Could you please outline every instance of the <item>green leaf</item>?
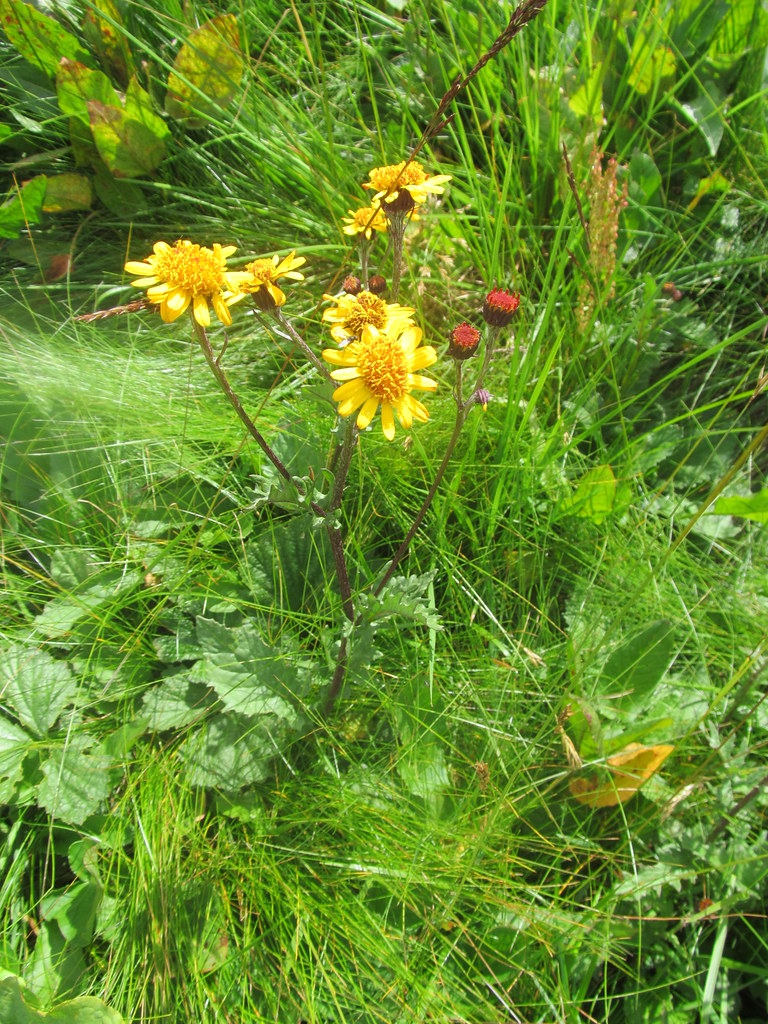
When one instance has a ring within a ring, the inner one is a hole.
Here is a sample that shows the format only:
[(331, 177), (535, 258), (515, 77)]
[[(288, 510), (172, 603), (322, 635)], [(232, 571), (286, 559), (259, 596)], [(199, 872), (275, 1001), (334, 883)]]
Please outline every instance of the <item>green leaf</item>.
[(40, 913), (43, 920), (56, 922), (66, 942), (71, 946), (83, 948), (89, 944), (93, 937), (97, 915), (101, 900), (102, 888), (94, 879), (67, 886), (63, 889), (50, 891), (41, 898)]
[(52, 750), (41, 766), (44, 777), (38, 789), (38, 802), (55, 818), (79, 825), (91, 815), (102, 809), (110, 790), (109, 769), (112, 763), (107, 757), (87, 753), (91, 741), (86, 736), (73, 736), (68, 741), (66, 747)]
[(215, 113), (216, 108), (226, 108), (239, 86), (244, 67), (243, 57), (240, 50), (237, 18), (232, 14), (224, 14), (214, 18), (193, 31), (178, 53), (168, 80), (165, 108), (170, 117), (185, 121), (189, 127), (200, 127), (206, 123), (206, 117), (200, 114)]
[(42, 613), (35, 617), (34, 622), (38, 631), (48, 638), (57, 639), (67, 635), (82, 618), (95, 617), (98, 609), (103, 605), (112, 602), (121, 594), (138, 586), (140, 581), (138, 570), (134, 572), (125, 572), (121, 569), (108, 568), (91, 576), (88, 585), (80, 588), (77, 593), (55, 598), (46, 604)]
[(55, 77), (61, 58), (88, 60), (88, 55), (80, 46), (78, 40), (53, 19), (41, 13), (31, 5), (18, 0), (0, 0), (0, 23), (8, 40), (27, 61), (40, 69), (51, 78)]
[(214, 787), (227, 791), (236, 792), (244, 786), (261, 782), (267, 777), (272, 759), (285, 745), (288, 737), (282, 721), (274, 718), (272, 727), (255, 727), (252, 719), (229, 713), (212, 716), (195, 730), (179, 748), (179, 755), (186, 764), (190, 783), (203, 787)]
[(442, 625), (431, 598), (431, 586), (436, 575), (436, 569), (425, 574), (393, 577), (377, 597), (367, 594), (361, 595), (358, 602), (358, 612), (364, 621), (373, 625), (395, 617), (404, 618), (434, 630), (442, 630)]
[(702, 83), (697, 96), (690, 102), (680, 104), (680, 109), (698, 129), (706, 141), (709, 152), (712, 157), (716, 156), (725, 131), (726, 123), (724, 115), (725, 95), (720, 87), (714, 81), (709, 80)]
[(43, 175), (39, 175), (27, 182), (19, 189), (14, 187), (9, 194), (7, 199), (0, 207), (0, 238), (14, 238), (18, 237), (22, 229), (28, 225), (39, 223), (42, 214), (42, 210), (47, 184), (47, 178)]
[(85, 126), (90, 128), (91, 120), (88, 106), (92, 103), (102, 106), (108, 106), (120, 109), (121, 105), (119, 96), (107, 77), (101, 71), (89, 69), (80, 62), (63, 59), (60, 64), (57, 74), (57, 97), (60, 108), (64, 114), (75, 118)]
[(141, 708), (142, 717), (147, 723), (149, 730), (160, 731), (182, 728), (200, 719), (210, 709), (211, 701), (209, 688), (190, 680), (188, 671), (183, 671), (176, 675), (168, 677), (148, 691), (143, 700)]
[(108, 70), (121, 85), (125, 85), (134, 71), (134, 62), (126, 39), (124, 23), (117, 5), (111, 0), (99, 0), (86, 10), (83, 20), (83, 33), (89, 46), (99, 59), (100, 64)]
[(286, 522), (271, 525), (270, 529), (251, 539), (246, 546), (247, 565), (243, 567), (244, 581), (258, 601), (266, 605), (277, 604), (280, 608), (301, 611), (313, 610), (317, 605), (317, 596), (323, 591), (330, 555), (326, 531), (313, 529), (313, 521), (309, 516), (299, 515)]
[(617, 487), (617, 480), (610, 465), (601, 465), (588, 470), (579, 480), (576, 491), (564, 499), (560, 505), (561, 512), (570, 513), (583, 518), (588, 518), (597, 524), (604, 522), (613, 511)]
[(0, 780), (8, 780), (12, 784), (20, 777), (24, 758), (34, 745), (31, 737), (20, 728), (0, 715)]
[(299, 718), (290, 701), (306, 689), (293, 652), (283, 653), (272, 644), (265, 643), (251, 624), (230, 628), (210, 619), (199, 616), (197, 620), (197, 636), (205, 651), (204, 657), (188, 672), (193, 681), (210, 685), (227, 708), (249, 716), (273, 715), (296, 725)]
[(762, 523), (768, 522), (768, 488), (756, 493), (743, 496), (722, 496), (717, 499), (713, 508), (708, 511), (708, 515), (736, 516)]
[(132, 178), (151, 174), (166, 156), (165, 139), (171, 134), (162, 119), (154, 113), (149, 95), (132, 78), (128, 88), (125, 108), (94, 100), (88, 103), (89, 120), (98, 152), (108, 169), (118, 178)]
[(598, 61), (590, 72), (588, 80), (578, 88), (568, 102), (570, 109), (579, 117), (593, 120), (602, 116), (602, 85), (604, 73), (602, 63)]
[(65, 173), (47, 177), (43, 211), (49, 213), (57, 213), (90, 209), (93, 201), (93, 188), (91, 178), (75, 173)]
[(21, 723), (39, 737), (45, 736), (57, 720), (65, 707), (73, 701), (77, 692), (77, 683), (66, 662), (55, 659), (45, 652), (19, 644), (10, 648), (0, 656), (0, 686), (5, 698), (14, 709)]
[(625, 709), (641, 702), (661, 680), (672, 662), (675, 646), (671, 624), (664, 619), (652, 623), (612, 652), (605, 663), (597, 683), (597, 690), (601, 695), (614, 694), (618, 692), (622, 695), (621, 706)]

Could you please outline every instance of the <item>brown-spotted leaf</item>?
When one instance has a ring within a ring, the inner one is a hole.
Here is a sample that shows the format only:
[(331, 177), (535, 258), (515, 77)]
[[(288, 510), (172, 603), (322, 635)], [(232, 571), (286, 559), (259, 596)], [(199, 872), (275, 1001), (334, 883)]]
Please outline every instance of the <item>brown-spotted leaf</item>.
[(58, 104), (63, 113), (77, 119), (86, 126), (90, 125), (89, 104), (94, 101), (100, 104), (119, 108), (121, 104), (119, 96), (107, 77), (100, 71), (88, 68), (78, 61), (63, 58), (59, 63), (56, 75)]
[(91, 179), (87, 176), (75, 173), (63, 173), (47, 177), (45, 196), (42, 209), (47, 213), (58, 213), (77, 210), (85, 210), (90, 209), (93, 199), (93, 191)]
[(58, 65), (62, 57), (83, 61), (88, 59), (88, 55), (80, 46), (79, 41), (56, 21), (22, 0), (0, 0), (0, 27), (9, 41), (24, 58), (52, 78), (56, 76)]
[(123, 109), (102, 104), (92, 100), (88, 105), (92, 132), (100, 156), (115, 178), (130, 178), (139, 177), (152, 172), (164, 158), (166, 152), (164, 140), (159, 138), (142, 122), (129, 118)]
[(227, 14), (215, 17), (192, 32), (178, 54), (168, 79), (165, 109), (171, 117), (184, 121), (190, 127), (199, 127), (206, 123), (205, 114), (215, 113), (216, 108), (226, 108), (239, 86), (244, 67), (243, 57), (240, 48), (237, 21), (234, 15)]
[(122, 86), (126, 85), (134, 70), (134, 62), (127, 43), (122, 16), (116, 4), (111, 0), (97, 0), (90, 5), (83, 18), (83, 33), (89, 45), (98, 57), (100, 62)]

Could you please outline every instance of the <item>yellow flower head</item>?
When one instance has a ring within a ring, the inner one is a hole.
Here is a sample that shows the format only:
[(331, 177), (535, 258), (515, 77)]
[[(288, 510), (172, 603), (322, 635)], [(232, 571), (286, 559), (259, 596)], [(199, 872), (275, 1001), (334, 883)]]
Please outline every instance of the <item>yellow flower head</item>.
[(154, 244), (153, 253), (144, 262), (130, 261), (125, 264), (125, 270), (142, 278), (132, 282), (135, 287), (147, 287), (147, 298), (152, 302), (160, 305), (160, 313), (164, 322), (170, 323), (182, 315), (192, 302), (194, 319), (204, 328), (210, 325), (209, 301), (220, 321), (229, 326), (232, 321), (228, 307), (243, 297), (239, 290), (237, 273), (226, 271), (227, 260), (236, 250), (236, 246), (225, 246), (215, 243), (212, 249), (195, 244), (188, 240), (179, 240), (172, 246), (162, 240)]
[(417, 372), (437, 362), (437, 353), (432, 346), (420, 346), (423, 331), (415, 325), (395, 321), (383, 331), (369, 325), (363, 328), (361, 338), (342, 349), (326, 349), (322, 354), (326, 361), (340, 368), (331, 372), (332, 379), (344, 382), (333, 392), (333, 399), (338, 402), (338, 414), (344, 418), (359, 409), (356, 421), (358, 429), (369, 426), (380, 404), (383, 434), (391, 441), (395, 434), (394, 413), (404, 428), (410, 428), (414, 420), (425, 422), (429, 419), (428, 410), (409, 393), (414, 389), (436, 391), (438, 384)]
[(265, 310), (279, 307), (285, 303), (286, 297), (284, 293), (274, 282), (283, 277), (299, 281), (304, 280), (304, 276), (296, 270), (307, 262), (305, 257), (297, 257), (294, 250), (282, 260), (276, 254), (270, 259), (258, 259), (246, 265), (244, 272), (240, 276), (239, 286), (246, 294), (252, 294), (259, 305)]
[(360, 337), (366, 326), (372, 326), (383, 332), (389, 324), (396, 322), (406, 325), (412, 323), (411, 317), (415, 310), (395, 303), (389, 304), (373, 293), (363, 290), (356, 295), (346, 294), (336, 299), (337, 305), (324, 310), (322, 320), (331, 324), (331, 336), (341, 345)]
[(383, 199), (385, 204), (394, 203), (399, 194), (399, 190), (406, 190), (415, 204), (423, 204), (430, 194), (442, 194), (444, 190), (443, 184), (452, 178), (448, 175), (437, 175), (428, 177), (422, 165), (418, 161), (402, 162), (397, 164), (374, 168), (369, 172), (369, 180), (362, 187), (375, 190), (374, 201)]
[(367, 240), (371, 239), (373, 231), (386, 232), (387, 228), (387, 223), (379, 205), (362, 207), (355, 211), (348, 210), (348, 216), (341, 219), (344, 223), (343, 232), (349, 235), (363, 235)]

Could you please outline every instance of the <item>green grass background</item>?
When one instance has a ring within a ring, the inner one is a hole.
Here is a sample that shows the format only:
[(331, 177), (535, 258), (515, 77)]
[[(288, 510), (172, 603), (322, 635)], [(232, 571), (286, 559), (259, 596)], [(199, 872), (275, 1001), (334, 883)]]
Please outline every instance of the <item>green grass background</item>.
[[(765, 516), (712, 515), (713, 496), (757, 496), (764, 486), (766, 238), (765, 12), (750, 0), (627, 4), (556, 0), (459, 94), (452, 121), (420, 155), (429, 171), (453, 175), (446, 196), (409, 229), (401, 301), (414, 305), (427, 340), (443, 352), (452, 326), (477, 314), (492, 284), (520, 291), (521, 312), (490, 370), (488, 410), (475, 409), (403, 572), (434, 575), (426, 593), (444, 628), (397, 620), (378, 632), (375, 659), (365, 648), (333, 716), (317, 711), (340, 618), (338, 592), (320, 539), (296, 540), (282, 512), (252, 510), (262, 459), (219, 393), (181, 320), (170, 328), (148, 313), (86, 323), (74, 317), (135, 298), (121, 267), (163, 238), (238, 245), (239, 255), (297, 252), (307, 257), (306, 281), (291, 287), (286, 312), (316, 352), (329, 343), (320, 321), (321, 297), (355, 266), (356, 253), (339, 226), (372, 166), (406, 158), (456, 74), (465, 74), (508, 22), (511, 4), (463, 2), (180, 4), (118, 4), (122, 31), (157, 98), (182, 40), (212, 15), (235, 13), (248, 66), (232, 101), (192, 129), (173, 123), (168, 159), (137, 187), (137, 206), (49, 216), (1, 248), (2, 647), (42, 652), (72, 666), (78, 695), (38, 745), (63, 756), (84, 736), (86, 756), (112, 758), (100, 811), (75, 824), (40, 798), (43, 756), (0, 794), (0, 969), (24, 979), (26, 1005), (43, 1010), (77, 994), (96, 995), (129, 1022), (619, 1022), (764, 1021), (767, 989), (764, 652), (768, 617)], [(262, 780), (238, 786), (237, 765), (222, 765), (229, 787), (190, 781), (184, 745), (207, 730), (205, 717), (142, 732), (143, 699), (167, 668), (157, 648), (174, 637), (174, 616), (206, 616), (233, 627), (252, 621), (307, 668), (300, 700), (306, 727), (276, 751)], [(439, 464), (453, 424), (452, 365), (441, 357), (429, 423), (387, 444), (375, 423), (356, 450), (342, 514), (356, 587), (400, 544)], [(264, 433), (298, 465), (322, 465), (334, 427), (333, 408), (293, 346), (260, 318), (241, 314), (230, 329), (225, 369)], [(657, 778), (620, 808), (593, 810), (573, 800), (559, 724), (565, 707), (595, 710), (609, 743), (630, 735), (676, 747)], [(5, 151), (8, 179), (72, 169), (67, 129), (50, 84), (2, 41), (4, 119), (17, 133)], [(577, 303), (590, 256), (562, 157), (565, 145), (582, 198), (593, 145), (618, 160), (629, 201), (620, 218), (614, 297), (600, 296), (586, 330), (578, 328)], [(627, 708), (609, 658), (658, 621), (667, 623), (664, 670), (642, 703)], [(585, 473), (609, 465), (618, 485), (603, 514), (572, 502)], [(86, 607), (74, 564), (83, 560), (108, 591)], [(88, 5), (67, 1), (55, 13), (75, 33)], [(252, 577), (257, 544), (277, 553), (269, 572)], [(70, 254), (70, 273), (44, 281), (51, 258)], [(379, 240), (371, 265), (388, 273), (387, 254)], [(6, 693), (0, 712), (17, 721)]]

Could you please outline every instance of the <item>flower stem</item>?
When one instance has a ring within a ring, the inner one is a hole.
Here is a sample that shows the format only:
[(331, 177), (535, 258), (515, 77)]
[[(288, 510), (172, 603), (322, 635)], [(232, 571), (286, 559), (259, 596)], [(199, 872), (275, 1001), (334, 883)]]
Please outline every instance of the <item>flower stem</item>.
[[(250, 434), (275, 467), (280, 475), (287, 481), (292, 482), (300, 493), (305, 493), (301, 484), (295, 480), (287, 468), (267, 442), (243, 407), (238, 397), (232, 388), (227, 377), (218, 360), (214, 355), (206, 331), (193, 317), (194, 329), (207, 363), (217, 382), (229, 401), (238, 416)], [(322, 518), (326, 518), (326, 512), (315, 502), (311, 500), (310, 505), (314, 513)]]
[(401, 213), (388, 213), (393, 260), (393, 267), (390, 293), (392, 302), (398, 302), (399, 292), (403, 266), (403, 242), (405, 230), (405, 215)]
[(398, 565), (407, 552), (411, 542), (429, 509), (444, 476), (469, 410), (474, 402), (473, 398), (466, 402), (461, 401), (461, 374), (459, 369), (457, 383), (457, 404), (456, 421), (443, 458), (434, 478), (431, 486), (406, 536), (391, 561), (383, 577), (374, 591), (374, 596), (378, 596), (392, 577)]
[[(335, 468), (334, 485), (329, 512), (329, 516), (337, 511), (341, 505), (346, 481), (357, 436), (354, 422), (351, 418), (346, 421), (344, 440), (334, 454)], [(334, 559), (344, 613), (350, 622), (355, 623), (355, 613), (340, 527), (329, 520), (325, 523)], [(324, 703), (324, 714), (328, 715), (332, 710), (344, 683), (348, 661), (348, 638), (342, 635), (333, 677)]]
[(283, 328), (293, 341), (297, 344), (319, 372), (330, 382), (336, 386), (327, 367), (317, 355), (313, 351), (284, 315), (280, 307), (276, 307), (272, 312), (273, 317)]

